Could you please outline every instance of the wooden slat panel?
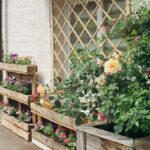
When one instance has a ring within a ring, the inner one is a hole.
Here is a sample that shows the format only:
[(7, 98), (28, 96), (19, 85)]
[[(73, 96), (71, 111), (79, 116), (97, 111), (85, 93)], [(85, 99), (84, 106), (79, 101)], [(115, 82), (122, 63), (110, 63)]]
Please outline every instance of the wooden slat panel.
[(0, 93), (3, 95), (8, 97), (21, 103), (23, 103), (27, 105), (28, 105), (32, 102), (34, 102), (33, 96), (29, 95), (25, 95), (21, 93), (18, 93), (14, 91), (12, 91), (8, 89), (4, 88), (0, 86)]
[(76, 130), (75, 119), (67, 116), (63, 116), (63, 115), (53, 110), (49, 110), (41, 106), (37, 103), (32, 103), (31, 105), (31, 109), (32, 113), (37, 114), (37, 115), (49, 120), (50, 121), (54, 122), (58, 124), (73, 130)]
[(80, 126), (79, 125), (78, 130), (80, 130), (88, 134), (95, 136), (99, 138), (110, 140), (114, 142), (129, 146), (130, 147), (132, 147), (134, 143), (133, 140), (133, 139), (123, 136), (119, 135), (116, 135), (110, 132), (103, 130), (88, 126)]
[(28, 132), (27, 132), (13, 124), (6, 120), (2, 118), (1, 120), (1, 124), (5, 127), (9, 129), (15, 133), (16, 134), (28, 141), (31, 141), (31, 134)]
[(93, 149), (98, 150), (107, 150), (105, 149), (112, 150), (117, 150), (115, 149), (120, 150), (127, 150), (128, 148), (128, 146), (122, 145), (122, 144), (111, 141), (111, 138), (110, 140), (106, 140), (93, 135), (87, 134), (86, 135), (86, 146), (92, 147)]
[(22, 65), (12, 64), (4, 63), (0, 62), (0, 70), (6, 70), (10, 72), (13, 72), (25, 74), (33, 74), (37, 72), (37, 66), (33, 65)]
[(40, 133), (35, 131), (34, 129), (32, 132), (32, 138), (35, 139), (43, 144), (48, 147), (54, 150), (68, 150), (68, 148), (55, 141), (53, 140), (55, 139), (51, 139)]
[(85, 133), (81, 131), (77, 131), (77, 150), (87, 150), (85, 149), (86, 147), (86, 140)]
[[(83, 125), (76, 128), (79, 129), (77, 130), (86, 134), (85, 138), (86, 140), (86, 147), (87, 149), (100, 150), (135, 150), (149, 150), (150, 148), (150, 137), (147, 137), (135, 139), (130, 138), (120, 135), (115, 135), (114, 133), (110, 132), (100, 129), (94, 128), (93, 125)], [(101, 124), (102, 123), (98, 124), (101, 125)]]
[(34, 125), (33, 124), (29, 124), (22, 122), (21, 122), (15, 118), (11, 116), (10, 116), (7, 114), (3, 112), (2, 113), (2, 118), (8, 121), (18, 127), (22, 129), (23, 130), (28, 132), (29, 130), (30, 132), (32, 127), (33, 129)]

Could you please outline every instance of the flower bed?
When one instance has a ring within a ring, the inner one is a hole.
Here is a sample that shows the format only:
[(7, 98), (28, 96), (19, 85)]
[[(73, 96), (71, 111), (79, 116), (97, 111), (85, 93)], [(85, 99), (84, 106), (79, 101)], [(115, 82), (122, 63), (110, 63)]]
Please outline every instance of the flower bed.
[[(37, 145), (40, 145), (42, 149), (44, 146), (45, 148), (45, 146), (50, 148), (54, 150), (66, 150), (66, 147), (62, 145), (53, 139), (50, 139), (46, 136), (34, 130), (32, 130), (32, 143), (36, 144), (40, 142), (40, 144)], [(41, 146), (41, 143), (44, 145)]]
[(28, 141), (31, 141), (31, 130), (34, 126), (35, 125), (31, 124), (32, 120), (31, 113), (27, 112), (22, 112), (18, 111), (13, 107), (9, 106), (5, 106), (3, 111), (2, 114), (1, 124), (7, 128), (11, 130), (15, 133)]
[(44, 118), (45, 118), (51, 121), (61, 125), (70, 129), (75, 130), (76, 130), (75, 119), (67, 116), (63, 116), (65, 115), (59, 113), (54, 110), (48, 110), (48, 109), (43, 107), (37, 103), (32, 103), (31, 105), (31, 109), (32, 113), (36, 114), (43, 117)]
[(31, 65), (32, 61), (31, 62), (31, 57), (19, 57), (17, 53), (12, 53), (10, 54), (5, 54), (3, 58), (3, 62), (0, 62), (0, 69), (10, 71), (8, 72), (13, 72), (25, 74), (35, 74), (33, 73), (37, 72), (37, 66), (33, 65)]
[(2, 81), (0, 85), (1, 85), (0, 88), (1, 94), (9, 97), (10, 98), (11, 98), (20, 102), (28, 105), (32, 102), (34, 101), (31, 95), (31, 84), (27, 81), (29, 80), (17, 80), (15, 76), (9, 76), (4, 80), (6, 81)]
[[(75, 150), (76, 148), (76, 133), (73, 131), (51, 122), (48, 123), (44, 125), (40, 123), (37, 123), (35, 126), (35, 130), (33, 130), (34, 136), (33, 134), (33, 139), (35, 139), (40, 142), (44, 144), (46, 143), (47, 146), (55, 150), (57, 150), (56, 145), (53, 144), (57, 144), (62, 146), (59, 146), (66, 149)], [(42, 137), (42, 139), (39, 138), (39, 133)]]
[(0, 85), (0, 90), (2, 95), (8, 96), (8, 97), (17, 101), (28, 105), (32, 102), (34, 102), (33, 96), (29, 95), (27, 95), (13, 91), (10, 90), (2, 87)]
[(2, 118), (6, 120), (19, 128), (20, 128), (25, 131), (31, 131), (31, 127), (32, 128), (35, 126), (33, 124), (29, 124), (22, 122), (14, 117), (7, 114), (8, 113), (2, 112)]
[[(37, 88), (37, 93), (38, 94), (34, 95), (35, 101), (39, 101), (36, 103), (31, 105), (31, 108), (33, 113), (46, 118), (50, 120), (58, 123), (62, 125), (63, 126), (70, 128), (74, 130), (76, 129), (76, 125), (78, 125), (88, 123), (103, 121), (105, 120), (105, 116), (101, 113), (97, 111), (95, 111), (91, 113), (88, 111), (84, 111), (84, 109), (78, 108), (78, 106), (68, 109), (67, 106), (69, 102), (69, 100), (62, 100), (66, 98), (63, 94), (63, 91), (61, 90), (56, 90), (56, 91), (51, 93), (48, 85), (47, 84), (45, 88), (43, 85), (39, 85)], [(80, 107), (85, 106), (87, 106), (86, 105), (77, 100), (77, 105), (80, 105)]]

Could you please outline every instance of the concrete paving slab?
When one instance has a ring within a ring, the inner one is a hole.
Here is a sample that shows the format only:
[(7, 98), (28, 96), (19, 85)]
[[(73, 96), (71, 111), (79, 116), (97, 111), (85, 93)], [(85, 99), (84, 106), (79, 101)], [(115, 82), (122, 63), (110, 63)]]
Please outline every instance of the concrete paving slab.
[(0, 150), (41, 150), (41, 149), (31, 143), (26, 141), (15, 134), (11, 132), (11, 131), (0, 125)]

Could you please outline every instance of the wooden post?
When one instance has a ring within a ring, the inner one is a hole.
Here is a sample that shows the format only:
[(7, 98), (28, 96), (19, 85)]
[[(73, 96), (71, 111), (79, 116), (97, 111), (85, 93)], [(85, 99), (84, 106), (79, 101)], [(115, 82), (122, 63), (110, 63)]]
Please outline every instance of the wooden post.
[(36, 93), (36, 74), (33, 74), (32, 79), (32, 95), (35, 95)]
[(32, 113), (32, 121), (34, 125), (38, 122), (37, 119), (37, 118), (36, 114)]
[(38, 116), (38, 123), (42, 123), (42, 119), (41, 116)]
[(126, 0), (126, 12), (127, 16), (131, 14), (131, 0)]
[(18, 102), (18, 109), (21, 113), (22, 108), (21, 110), (22, 106), (21, 108), (21, 103)]
[(85, 143), (86, 139), (85, 141), (85, 133), (81, 131), (78, 130), (77, 133), (77, 150), (86, 150)]

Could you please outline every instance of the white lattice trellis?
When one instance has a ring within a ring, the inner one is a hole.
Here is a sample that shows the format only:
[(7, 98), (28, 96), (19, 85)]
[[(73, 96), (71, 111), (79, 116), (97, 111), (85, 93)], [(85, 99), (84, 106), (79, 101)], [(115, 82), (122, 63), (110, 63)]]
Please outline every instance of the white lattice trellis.
[[(96, 44), (96, 38), (102, 36), (102, 27), (107, 26), (109, 22), (113, 22), (113, 21), (117, 22), (122, 19), (126, 18), (130, 12), (130, 5), (129, 0), (53, 0), (53, 34), (54, 48), (53, 52), (54, 56), (54, 76), (68, 77), (70, 75), (70, 71), (68, 66), (70, 62), (69, 59), (71, 52), (74, 48), (82, 47), (86, 47), (90, 49)], [(100, 46), (106, 46), (108, 50), (119, 50), (125, 47), (123, 40), (118, 37), (116, 39), (112, 39), (107, 33), (108, 32), (103, 32), (104, 39)], [(116, 24), (115, 23), (110, 26), (110, 32)]]

